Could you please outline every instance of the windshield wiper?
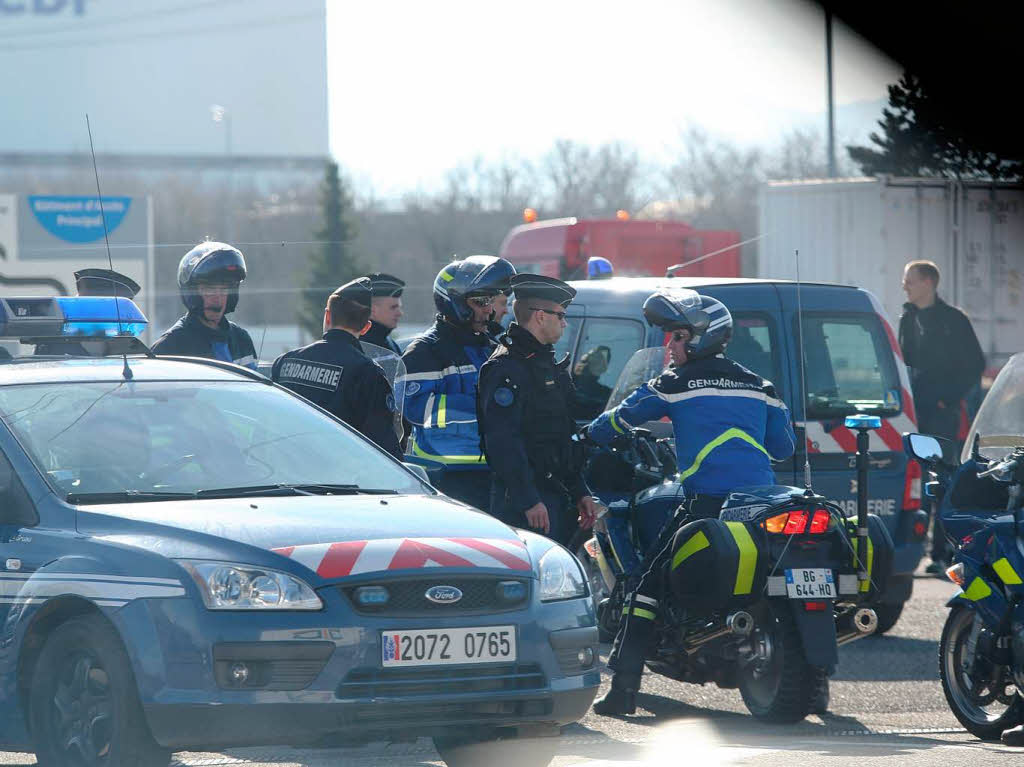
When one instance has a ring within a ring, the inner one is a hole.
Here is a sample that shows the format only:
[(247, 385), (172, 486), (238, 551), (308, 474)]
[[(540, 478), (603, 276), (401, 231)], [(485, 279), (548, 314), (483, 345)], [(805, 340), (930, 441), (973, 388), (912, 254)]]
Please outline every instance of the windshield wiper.
[(363, 488), (355, 484), (309, 483), (299, 483), (293, 484), (279, 483), (266, 485), (217, 488), (198, 491), (194, 496), (198, 498), (220, 498), (239, 497), (251, 495), (271, 496), (276, 495), (337, 495), (360, 494), (398, 494), (396, 490)]
[(114, 491), (79, 493), (68, 493), (65, 500), (70, 504), (111, 503), (192, 499), (196, 497), (195, 493), (182, 492), (124, 490), (120, 491)]

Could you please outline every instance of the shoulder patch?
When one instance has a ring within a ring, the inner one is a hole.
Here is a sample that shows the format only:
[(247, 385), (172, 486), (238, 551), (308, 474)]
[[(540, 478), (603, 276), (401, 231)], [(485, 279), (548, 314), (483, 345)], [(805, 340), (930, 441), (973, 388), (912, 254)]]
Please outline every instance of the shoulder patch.
[(512, 405), (515, 399), (515, 393), (510, 389), (504, 386), (496, 389), (493, 395), (494, 402), (501, 407), (508, 407)]
[(406, 384), (405, 387), (405, 392), (407, 396), (415, 395), (419, 391), (421, 387), (419, 382), (414, 381)]

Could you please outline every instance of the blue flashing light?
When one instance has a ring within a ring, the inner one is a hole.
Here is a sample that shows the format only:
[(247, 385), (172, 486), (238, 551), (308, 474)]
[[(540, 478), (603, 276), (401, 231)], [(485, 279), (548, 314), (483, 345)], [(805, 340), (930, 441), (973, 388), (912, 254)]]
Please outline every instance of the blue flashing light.
[(598, 256), (593, 256), (588, 259), (588, 279), (607, 279), (612, 277), (614, 273), (613, 265), (608, 259)]
[(58, 297), (57, 302), (63, 315), (63, 322), (60, 336), (65, 337), (100, 337), (139, 336), (146, 328), (148, 322), (142, 312), (130, 299), (123, 297)]
[(148, 321), (139, 308), (129, 299), (122, 297), (18, 297), (0, 298), (0, 338), (18, 339), (69, 338), (106, 338), (138, 336), (146, 329)]
[(877, 416), (863, 415), (852, 415), (846, 417), (844, 423), (846, 428), (858, 430), (862, 429), (867, 430), (879, 429), (881, 426), (881, 418)]

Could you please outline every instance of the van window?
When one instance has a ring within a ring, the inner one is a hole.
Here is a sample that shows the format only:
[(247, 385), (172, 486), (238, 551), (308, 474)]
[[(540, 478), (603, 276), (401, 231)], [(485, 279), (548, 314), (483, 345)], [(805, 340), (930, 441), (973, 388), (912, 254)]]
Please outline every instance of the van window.
[(621, 372), (634, 353), (643, 348), (644, 328), (642, 324), (633, 320), (617, 319), (591, 318), (585, 319), (577, 348), (572, 372), (576, 390), (574, 417), (578, 420), (590, 420), (602, 413)]
[(726, 356), (776, 385), (776, 389), (780, 392), (781, 377), (778, 372), (774, 323), (768, 315), (756, 313), (733, 312), (733, 335), (726, 351)]
[(564, 357), (573, 353), (583, 320), (581, 316), (567, 316), (566, 321), (567, 324), (560, 339), (554, 346), (555, 357), (556, 361), (561, 361)]
[(828, 419), (859, 413), (882, 415), (894, 415), (900, 413), (900, 386), (892, 349), (878, 318), (871, 315), (839, 315), (827, 316), (816, 313), (805, 315), (803, 325), (807, 391), (807, 418)]

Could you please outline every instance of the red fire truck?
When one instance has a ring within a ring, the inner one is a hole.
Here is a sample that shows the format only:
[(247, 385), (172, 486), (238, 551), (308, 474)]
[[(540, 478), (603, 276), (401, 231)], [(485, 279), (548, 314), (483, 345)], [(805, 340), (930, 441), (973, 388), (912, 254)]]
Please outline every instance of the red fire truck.
[[(683, 265), (673, 273), (687, 277), (740, 277), (740, 233), (735, 231), (699, 230), (681, 221), (628, 220), (624, 217), (613, 219), (588, 219), (566, 218), (531, 222), (513, 228), (503, 241), (499, 255), (513, 263), (519, 271), (526, 271), (564, 279), (586, 279), (588, 259), (595, 256), (611, 261), (617, 276), (665, 276), (669, 267)], [(706, 259), (699, 258), (712, 253), (718, 254)]]

